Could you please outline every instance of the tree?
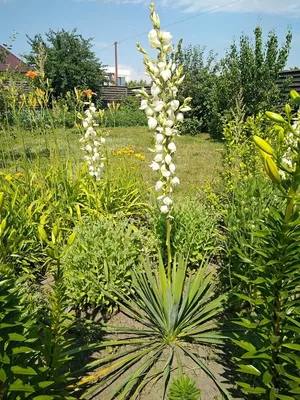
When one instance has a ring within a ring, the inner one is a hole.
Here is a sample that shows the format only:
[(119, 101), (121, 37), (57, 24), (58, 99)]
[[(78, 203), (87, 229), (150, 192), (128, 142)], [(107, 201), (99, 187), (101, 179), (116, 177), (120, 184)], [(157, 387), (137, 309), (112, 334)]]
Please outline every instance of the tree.
[(220, 73), (214, 91), (214, 118), (211, 122), (210, 129), (213, 133), (220, 135), (222, 117), (226, 116), (235, 103), (238, 94), (242, 96), (245, 109), (245, 116), (256, 116), (259, 112), (263, 112), (270, 108), (273, 109), (281, 105), (284, 100), (282, 96), (284, 90), (280, 90), (276, 82), (280, 72), (285, 68), (291, 47), (292, 35), (290, 30), (287, 31), (284, 44), (280, 47), (277, 35), (273, 30), (269, 32), (268, 38), (265, 44), (263, 43), (262, 30), (259, 26), (254, 29), (254, 43), (249, 36), (244, 35), (240, 36), (239, 47), (235, 41), (220, 64)]
[(146, 82), (148, 81), (141, 79), (139, 80), (134, 80), (127, 82), (126, 81), (126, 86), (129, 87), (143, 87), (148, 86), (151, 84)]
[[(56, 31), (50, 30), (45, 34), (46, 38), (45, 41), (40, 33), (31, 38), (27, 36), (31, 49), (30, 53), (23, 56), (30, 66), (39, 70), (44, 68), (45, 77), (51, 80), (52, 87), (56, 96), (62, 96), (76, 87), (82, 89), (89, 89), (98, 94), (100, 93), (102, 84), (106, 80), (104, 66), (97, 58), (92, 50), (92, 38), (84, 39), (75, 29), (69, 32), (64, 30)], [(44, 49), (44, 54), (41, 58), (41, 49)]]
[[(212, 117), (211, 113), (212, 109), (212, 99), (211, 94), (217, 78), (218, 64), (216, 61), (216, 55), (211, 50), (206, 58), (205, 54), (206, 48), (198, 45), (194, 46), (191, 45), (180, 50), (176, 57), (176, 61), (178, 65), (182, 65), (184, 70), (185, 78), (182, 88), (181, 93), (183, 97), (192, 97), (192, 101), (191, 105), (193, 110), (189, 115), (188, 121), (185, 124), (187, 128), (187, 132), (191, 127), (191, 120), (193, 120), (193, 129), (198, 129), (199, 133), (208, 131), (209, 122)], [(196, 120), (197, 122), (194, 128), (195, 122)]]

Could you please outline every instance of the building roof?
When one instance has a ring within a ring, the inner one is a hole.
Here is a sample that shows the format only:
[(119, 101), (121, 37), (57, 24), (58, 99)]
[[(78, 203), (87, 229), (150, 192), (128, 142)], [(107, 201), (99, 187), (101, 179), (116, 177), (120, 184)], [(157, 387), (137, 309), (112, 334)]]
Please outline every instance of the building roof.
[(2, 62), (0, 62), (0, 72), (11, 71), (19, 72), (24, 73), (30, 70), (30, 68), (19, 58), (7, 50), (2, 46), (0, 44), (0, 52), (4, 51), (6, 55), (7, 53), (5, 60)]
[[(118, 76), (121, 77), (130, 77), (131, 75), (131, 71), (127, 69), (119, 68), (118, 69)], [(115, 74), (115, 67), (113, 66), (106, 66), (105, 71), (109, 74)]]

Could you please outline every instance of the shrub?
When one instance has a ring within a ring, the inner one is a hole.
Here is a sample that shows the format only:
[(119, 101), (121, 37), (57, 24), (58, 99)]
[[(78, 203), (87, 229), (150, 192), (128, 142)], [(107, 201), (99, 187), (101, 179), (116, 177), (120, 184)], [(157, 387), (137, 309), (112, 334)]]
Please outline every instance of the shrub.
[[(172, 221), (171, 240), (172, 252), (178, 254), (183, 254), (187, 259), (187, 263), (190, 268), (195, 268), (199, 267), (205, 258), (217, 253), (219, 248), (218, 237), (218, 214), (209, 212), (211, 211), (198, 201), (198, 198), (185, 200), (175, 206), (173, 213), (174, 218)], [(153, 213), (150, 223), (160, 244), (162, 254), (164, 254), (166, 235), (166, 229), (164, 217), (157, 211)]]
[(191, 117), (193, 118), (188, 118), (184, 119), (183, 123), (181, 127), (181, 132), (182, 134), (186, 134), (194, 136), (202, 132), (203, 122), (202, 120), (197, 118), (198, 117)]
[(65, 277), (67, 289), (67, 293), (73, 304), (81, 308), (88, 306), (93, 307), (98, 307), (104, 311), (110, 312), (115, 305), (114, 301), (105, 292), (111, 295), (111, 287), (118, 288), (126, 294), (131, 293), (131, 271), (139, 268), (142, 258), (151, 256), (155, 245), (154, 240), (150, 237), (149, 232), (142, 228), (138, 229), (131, 220), (123, 219), (104, 218), (99, 220), (93, 220), (89, 219), (85, 220), (82, 226), (77, 228), (78, 234), (78, 238), (75, 244), (66, 255), (63, 261), (65, 272)]

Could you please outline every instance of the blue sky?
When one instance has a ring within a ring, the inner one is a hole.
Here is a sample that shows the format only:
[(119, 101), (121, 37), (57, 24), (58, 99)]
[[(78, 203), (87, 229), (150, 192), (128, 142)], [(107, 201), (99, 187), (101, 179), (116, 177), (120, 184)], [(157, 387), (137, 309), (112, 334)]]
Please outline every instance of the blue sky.
[[(102, 49), (113, 43), (146, 32), (150, 29), (150, 21), (148, 15), (149, 0), (0, 0), (0, 43), (6, 43), (15, 29), (19, 33), (13, 45), (13, 51), (16, 55), (30, 50), (26, 40), (26, 34), (32, 36), (36, 33), (43, 33), (51, 29), (57, 30), (62, 28), (69, 30), (75, 28), (85, 37), (94, 37), (94, 50), (103, 63), (113, 66), (114, 48)], [(212, 49), (221, 57), (229, 46), (234, 37), (238, 38), (242, 32), (250, 35), (259, 22), (266, 35), (270, 29), (275, 29), (282, 42), (287, 28), (291, 26), (294, 37), (291, 55), (288, 63), (289, 67), (300, 66), (300, 0), (240, 0), (236, 3), (212, 12), (207, 13), (166, 29), (173, 33), (175, 41), (183, 38), (184, 44), (198, 44), (206, 46), (208, 50)], [(231, 0), (157, 0), (157, 10), (161, 17), (162, 25), (166, 25), (224, 5)], [(143, 76), (142, 56), (135, 50), (135, 43), (138, 39), (144, 48), (148, 48), (147, 41), (147, 34), (136, 39), (126, 41), (119, 45), (119, 59), (120, 67), (126, 67), (132, 69), (132, 78), (139, 78)]]

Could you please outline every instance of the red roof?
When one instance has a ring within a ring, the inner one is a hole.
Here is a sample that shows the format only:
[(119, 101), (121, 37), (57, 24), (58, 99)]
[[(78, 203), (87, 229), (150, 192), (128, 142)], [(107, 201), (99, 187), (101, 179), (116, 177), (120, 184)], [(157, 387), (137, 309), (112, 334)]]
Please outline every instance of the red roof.
[(7, 55), (4, 61), (5, 62), (0, 62), (0, 72), (9, 71), (13, 71), (18, 72), (25, 73), (31, 69), (20, 59), (16, 56), (7, 50), (2, 46), (0, 44), (0, 52), (4, 51)]

